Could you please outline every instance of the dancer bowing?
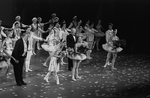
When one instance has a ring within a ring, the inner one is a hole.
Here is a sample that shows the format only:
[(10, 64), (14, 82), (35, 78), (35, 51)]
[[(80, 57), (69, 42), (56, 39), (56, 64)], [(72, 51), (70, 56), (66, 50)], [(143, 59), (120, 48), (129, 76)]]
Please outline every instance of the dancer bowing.
[[(115, 35), (117, 34), (117, 30), (114, 31), (112, 28), (113, 28), (113, 24), (110, 24), (109, 26), (109, 30), (106, 31), (106, 44), (103, 44), (102, 46), (104, 50), (108, 52), (107, 55), (106, 63), (105, 63), (104, 67), (107, 67), (105, 66), (110, 65), (113, 71), (115, 69), (116, 70), (115, 66), (114, 68), (115, 61), (117, 57), (117, 52), (121, 52), (123, 50), (120, 46), (119, 44), (119, 46), (115, 45), (115, 41), (118, 41), (120, 39)], [(112, 55), (112, 59), (110, 64), (110, 59)], [(119, 43), (122, 44), (124, 43)]]
[(88, 49), (88, 43), (84, 41), (83, 41), (82, 37), (84, 37), (80, 35), (76, 44), (75, 45), (75, 50), (73, 55), (75, 56), (72, 56), (73, 62), (72, 76), (72, 80), (75, 81), (77, 80), (75, 79), (81, 79), (81, 78), (78, 74), (79, 66), (81, 62), (82, 61), (86, 59), (87, 58), (85, 54), (86, 54), (86, 52)]

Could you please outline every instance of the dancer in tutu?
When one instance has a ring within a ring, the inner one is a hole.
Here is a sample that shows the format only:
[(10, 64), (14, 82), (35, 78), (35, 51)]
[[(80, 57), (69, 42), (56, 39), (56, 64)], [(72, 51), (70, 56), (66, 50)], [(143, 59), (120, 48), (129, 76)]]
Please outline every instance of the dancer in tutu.
[(52, 52), (51, 55), (51, 59), (49, 65), (48, 72), (44, 78), (45, 81), (46, 79), (46, 82), (49, 82), (49, 77), (50, 79), (53, 74), (55, 81), (56, 79), (56, 84), (60, 84), (58, 75), (57, 74), (58, 70), (59, 72), (59, 64), (61, 64), (57, 62), (57, 61), (59, 57), (58, 55), (61, 50), (60, 49), (60, 43), (58, 43), (57, 39), (54, 38), (51, 42), (51, 45), (49, 49), (47, 50)]
[(96, 31), (94, 28), (93, 30), (94, 24), (93, 22), (90, 26), (88, 25), (85, 26), (85, 31), (84, 35), (86, 35), (86, 41), (87, 41), (89, 46), (89, 50), (87, 52), (87, 57), (88, 59), (92, 59), (91, 54), (92, 50), (94, 47), (94, 34)]
[(78, 74), (79, 66), (81, 62), (82, 61), (86, 59), (87, 58), (86, 55), (85, 55), (88, 48), (88, 43), (84, 41), (83, 41), (82, 37), (84, 37), (80, 35), (76, 44), (75, 45), (75, 50), (73, 56), (72, 55), (73, 63), (72, 76), (72, 80), (75, 81), (77, 80), (75, 79), (81, 79), (81, 78)]
[(95, 38), (96, 44), (95, 42), (96, 50), (99, 51), (100, 49), (99, 48), (99, 44), (101, 37), (103, 37), (105, 35), (102, 31), (103, 28), (101, 24), (101, 20), (99, 20), (97, 25), (96, 28), (98, 32), (95, 32)]
[[(110, 24), (109, 26), (109, 30), (106, 31), (106, 44), (104, 44), (102, 45), (103, 49), (107, 51), (108, 52), (106, 62), (104, 66), (105, 67), (108, 65), (110, 65), (112, 69), (115, 69), (116, 70), (115, 66), (114, 68), (115, 61), (117, 57), (117, 52), (121, 52), (123, 49), (120, 47), (116, 47), (114, 44), (115, 41), (120, 39), (115, 35), (117, 34), (117, 30), (114, 31), (112, 28), (113, 28), (113, 24)], [(111, 61), (113, 62), (110, 63), (110, 59), (112, 55), (112, 60)]]
[(59, 32), (59, 23), (56, 23), (56, 26), (51, 28), (52, 29), (47, 30), (49, 31), (49, 34), (46, 39), (46, 42), (49, 42), (47, 43), (45, 43), (41, 45), (44, 50), (49, 52), (49, 56), (43, 64), (43, 66), (47, 66), (46, 67), (48, 66), (46, 65), (49, 60), (50, 60), (51, 56), (51, 51), (48, 51), (47, 48), (49, 48), (51, 45), (51, 41), (52, 41), (54, 37), (59, 41), (60, 41)]

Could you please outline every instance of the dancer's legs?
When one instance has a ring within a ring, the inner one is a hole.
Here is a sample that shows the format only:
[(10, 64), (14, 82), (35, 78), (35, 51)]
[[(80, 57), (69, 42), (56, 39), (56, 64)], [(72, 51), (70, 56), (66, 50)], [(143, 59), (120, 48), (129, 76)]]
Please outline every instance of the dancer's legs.
[(51, 74), (51, 71), (49, 71), (44, 78), (44, 81), (45, 79), (47, 83), (48, 82), (50, 81), (48, 80)]
[(108, 51), (106, 61), (104, 66), (105, 68), (108, 64), (109, 66), (109, 62), (111, 57), (111, 54), (113, 53), (109, 52)]
[(33, 54), (36, 55), (35, 50), (36, 45), (36, 41), (37, 40), (33, 39), (33, 46), (32, 44), (33, 50)]
[(25, 63), (26, 67), (26, 72), (31, 71), (32, 71), (30, 68), (30, 63), (32, 54), (32, 50), (30, 51), (28, 51), (27, 56)]
[(47, 67), (49, 66), (46, 65), (47, 63), (51, 58), (51, 53), (49, 51), (49, 57), (47, 57), (46, 61), (42, 64)]
[(75, 71), (77, 64), (76, 60), (73, 60), (73, 64), (72, 73), (72, 80), (75, 81), (76, 81), (75, 76)]
[(112, 69), (116, 69), (114, 66), (117, 56), (117, 52), (115, 52), (114, 54), (113, 52), (112, 64)]
[(100, 38), (97, 38), (96, 43), (96, 47), (97, 51), (100, 50), (99, 47)]
[(81, 62), (80, 59), (78, 62), (77, 60), (77, 65), (75, 70), (76, 76), (77, 79), (81, 79), (82, 78), (78, 75), (79, 67), (79, 66)]

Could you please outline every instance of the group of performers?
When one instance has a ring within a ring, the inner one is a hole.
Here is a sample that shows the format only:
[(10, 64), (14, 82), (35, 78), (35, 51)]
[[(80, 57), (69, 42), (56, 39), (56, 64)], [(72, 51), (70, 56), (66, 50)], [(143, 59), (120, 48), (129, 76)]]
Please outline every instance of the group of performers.
[[(10, 62), (10, 58), (14, 59), (15, 63), (16, 62), (18, 61), (12, 56), (12, 52), (17, 40), (19, 40), (21, 32), (25, 30), (28, 35), (27, 44), (27, 55), (25, 61), (25, 71), (27, 72), (32, 71), (30, 68), (30, 63), (32, 55), (36, 55), (35, 49), (41, 50), (41, 48), (45, 50), (49, 55), (43, 65), (48, 67), (48, 72), (43, 79), (47, 81), (45, 82), (49, 82), (49, 79), (53, 76), (56, 81), (56, 84), (60, 84), (58, 74), (61, 64), (62, 65), (66, 63), (63, 61), (64, 57), (68, 57), (68, 70), (72, 71), (72, 80), (75, 81), (81, 78), (78, 73), (79, 66), (82, 61), (86, 59), (92, 59), (91, 54), (95, 46), (98, 51), (99, 49), (99, 44), (100, 38), (106, 36), (106, 44), (102, 45), (103, 49), (107, 51), (108, 52), (106, 62), (104, 66), (111, 65), (112, 69), (116, 69), (114, 66), (115, 61), (117, 56), (117, 52), (121, 52), (123, 50), (122, 47), (124, 45), (124, 41), (120, 40), (116, 35), (117, 34), (117, 30), (112, 30), (113, 24), (109, 24), (109, 29), (104, 34), (102, 31), (101, 20), (99, 20), (95, 30), (94, 27), (94, 23), (90, 23), (90, 21), (89, 20), (83, 28), (81, 25), (82, 21), (80, 19), (78, 22), (77, 16), (74, 16), (72, 21), (68, 27), (67, 29), (66, 24), (64, 20), (60, 25), (59, 19), (55, 13), (53, 13), (51, 18), (48, 22), (44, 23), (42, 23), (42, 18), (40, 17), (36, 18), (35, 16), (32, 20), (32, 24), (30, 25), (26, 25), (22, 23), (21, 22), (21, 17), (19, 16), (16, 17), (16, 20), (13, 25), (12, 28), (6, 28), (2, 26), (1, 25), (2, 21), (0, 21), (0, 51), (1, 49), (0, 56), (0, 69), (1, 71), (4, 67), (8, 69), (11, 64)], [(44, 30), (44, 25), (46, 25), (49, 24), (49, 28), (45, 31)], [(42, 35), (44, 33), (48, 34), (48, 35), (45, 40)], [(112, 62), (110, 63), (111, 54), (113, 56), (112, 58)]]

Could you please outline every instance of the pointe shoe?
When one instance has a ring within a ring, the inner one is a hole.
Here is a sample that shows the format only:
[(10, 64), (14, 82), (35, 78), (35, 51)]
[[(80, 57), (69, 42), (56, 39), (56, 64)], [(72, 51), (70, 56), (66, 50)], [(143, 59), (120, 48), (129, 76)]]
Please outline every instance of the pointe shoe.
[(74, 81), (76, 81), (76, 79), (74, 78), (71, 79)]
[(43, 66), (48, 67), (45, 62), (44, 64), (43, 62)]
[(97, 51), (101, 50), (97, 48)]
[(48, 84), (49, 80), (48, 82), (48, 78), (45, 77), (44, 79)]
[(88, 59), (92, 59), (92, 57), (88, 57)]
[(58, 85), (60, 84), (59, 80), (55, 83)]
[(103, 67), (105, 67), (103, 68), (107, 67), (107, 62)]
[(108, 62), (108, 64), (107, 62), (104, 66), (104, 68), (108, 66), (106, 65), (110, 65), (112, 64)]
[(117, 68), (113, 67), (112, 66), (112, 70), (117, 70)]
[(76, 76), (77, 79), (81, 79), (83, 77), (79, 76)]
[(61, 65), (67, 64), (68, 63), (62, 62)]
[(28, 72), (28, 70), (25, 70), (25, 72)]
[(38, 47), (37, 49), (40, 50), (42, 49)]
[(27, 70), (31, 72), (33, 70), (29, 69)]
[(34, 55), (37, 55), (35, 54), (37, 53), (33, 52)]

